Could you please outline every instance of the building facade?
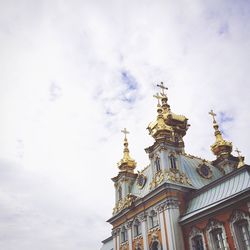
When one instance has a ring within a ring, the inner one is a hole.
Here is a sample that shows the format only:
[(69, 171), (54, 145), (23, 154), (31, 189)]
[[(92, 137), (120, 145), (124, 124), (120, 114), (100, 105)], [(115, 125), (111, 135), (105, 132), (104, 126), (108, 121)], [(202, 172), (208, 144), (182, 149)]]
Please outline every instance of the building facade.
[(142, 170), (135, 173), (136, 163), (130, 156), (126, 128), (122, 131), (125, 135), (123, 157), (118, 164), (118, 175), (112, 178), (115, 189), (115, 204), (112, 217), (108, 221), (113, 227), (111, 237), (103, 241), (102, 250), (179, 250), (188, 249), (192, 250), (221, 249), (229, 249), (250, 250), (250, 166), (244, 163), (244, 158), (238, 150), (238, 156), (233, 156), (232, 151), (233, 147), (231, 142), (226, 141), (223, 137), (215, 118), (215, 113), (209, 112), (213, 119), (215, 142), (210, 148), (216, 157), (212, 162), (186, 153), (183, 139), (189, 127), (188, 120), (185, 116), (174, 114), (171, 110), (166, 93), (166, 89), (162, 82), (159, 86), (161, 91), (155, 95), (158, 101), (157, 108), (157, 115), (155, 121), (151, 122), (147, 128), (150, 134), (154, 139), (154, 144), (145, 149), (149, 159), (149, 165)]

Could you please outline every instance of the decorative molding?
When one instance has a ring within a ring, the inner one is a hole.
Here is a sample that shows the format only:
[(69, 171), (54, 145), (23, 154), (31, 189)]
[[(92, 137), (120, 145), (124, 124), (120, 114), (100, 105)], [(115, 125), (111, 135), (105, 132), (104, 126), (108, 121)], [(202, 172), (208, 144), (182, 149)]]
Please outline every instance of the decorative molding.
[(249, 220), (249, 216), (246, 212), (239, 210), (235, 210), (232, 214), (230, 218), (230, 222), (233, 223), (234, 223), (240, 220), (244, 219)]
[(127, 229), (131, 229), (133, 224), (133, 221), (131, 220), (126, 223), (126, 227)]
[(113, 209), (113, 215), (116, 214), (122, 210), (126, 208), (130, 207), (136, 198), (137, 197), (131, 194), (128, 194), (126, 197), (118, 201)]
[(164, 178), (164, 172), (161, 170), (157, 172), (153, 178), (150, 184), (149, 185), (150, 190), (155, 188), (161, 184), (163, 182)]
[(171, 198), (167, 199), (164, 203), (164, 209), (174, 209), (179, 208), (179, 201), (175, 199)]
[(211, 231), (218, 228), (224, 227), (223, 222), (220, 222), (215, 219), (210, 219), (208, 223), (206, 229), (208, 230), (206, 231)]
[(136, 181), (136, 185), (137, 185), (139, 189), (141, 189), (145, 186), (147, 179), (147, 177), (145, 175), (138, 171), (138, 175)]
[(204, 177), (202, 178), (210, 179), (213, 175), (211, 168), (206, 163), (205, 165), (205, 161), (203, 161), (203, 163), (198, 165), (198, 168), (196, 169), (200, 176)]
[(235, 223), (239, 222), (243, 220), (247, 221), (249, 227), (250, 223), (250, 218), (249, 213), (239, 210), (235, 210), (232, 214), (229, 220), (230, 224), (230, 228), (232, 236), (234, 240), (236, 247), (236, 249), (241, 249), (241, 246), (239, 244), (236, 230), (235, 229)]
[(204, 234), (203, 234), (202, 230), (196, 227), (192, 227), (192, 228), (189, 234), (189, 245), (190, 249), (193, 249), (193, 246), (192, 239), (197, 236), (201, 236), (202, 238), (203, 245), (203, 249), (206, 250), (206, 246)]
[(177, 169), (171, 169), (169, 170), (162, 171), (164, 170), (162, 170), (156, 173), (151, 182), (149, 185), (150, 190), (155, 188), (161, 184), (164, 180), (169, 181), (175, 183), (187, 185), (193, 186), (191, 180), (187, 177), (185, 173), (182, 172)]
[(213, 238), (211, 236), (211, 232), (215, 229), (221, 229), (222, 231), (222, 233), (224, 237), (223, 237), (226, 248), (227, 249), (229, 249), (227, 241), (227, 237), (223, 222), (220, 222), (214, 219), (210, 219), (207, 225), (206, 230), (207, 235), (207, 239), (209, 239), (208, 241), (209, 249), (213, 249)]
[(142, 246), (140, 242), (139, 241), (138, 239), (135, 243), (135, 250), (140, 249), (142, 249)]
[(143, 213), (138, 216), (138, 217), (141, 222), (146, 221), (147, 221), (148, 213), (146, 212)]

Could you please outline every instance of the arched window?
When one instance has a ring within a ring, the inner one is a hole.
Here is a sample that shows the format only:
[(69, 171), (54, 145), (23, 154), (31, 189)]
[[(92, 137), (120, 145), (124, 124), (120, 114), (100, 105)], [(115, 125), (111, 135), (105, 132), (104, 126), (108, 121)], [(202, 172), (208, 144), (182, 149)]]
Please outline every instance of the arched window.
[(176, 158), (175, 157), (172, 153), (169, 157), (170, 161), (170, 168), (174, 170), (177, 170)]
[(121, 200), (122, 198), (122, 189), (121, 185), (118, 189), (118, 200)]
[(195, 250), (205, 250), (206, 248), (205, 244), (203, 243), (205, 242), (203, 232), (199, 229), (195, 227), (192, 227), (192, 229), (189, 235), (189, 241), (190, 249)]
[(152, 228), (158, 226), (158, 221), (157, 214), (153, 209), (150, 213), (148, 220), (149, 218), (149, 228)]
[(232, 233), (237, 247), (237, 249), (248, 250), (250, 249), (250, 228), (249, 230), (250, 219), (248, 214), (242, 211), (238, 210), (236, 210), (232, 215), (230, 219), (231, 225), (230, 223)]
[(125, 226), (123, 226), (121, 232), (121, 242), (123, 243), (127, 241), (127, 228), (126, 230)]
[(141, 235), (142, 231), (141, 233), (141, 224), (139, 220), (137, 218), (134, 223), (134, 228), (133, 226), (134, 232), (134, 237), (136, 237), (140, 235)]
[(162, 249), (160, 243), (158, 241), (157, 239), (157, 241), (153, 241), (151, 245), (150, 250), (158, 250)]
[(161, 169), (160, 162), (160, 158), (158, 157), (156, 157), (155, 162), (155, 166), (156, 172), (159, 172)]
[(207, 227), (207, 231), (208, 237), (210, 240), (208, 242), (211, 249), (219, 249), (224, 250), (228, 249), (228, 246), (226, 238), (226, 233), (223, 224), (215, 220), (210, 220), (210, 221)]
[(250, 238), (249, 229), (249, 225), (247, 221), (247, 220), (242, 219), (244, 220), (237, 221), (234, 225), (237, 238), (237, 239), (240, 249), (245, 250), (250, 250)]
[(192, 238), (192, 250), (204, 250), (203, 242), (202, 237), (201, 235), (198, 235)]
[(225, 234), (224, 236), (223, 232), (221, 228), (218, 228), (214, 229), (210, 232), (210, 236), (213, 244), (213, 249), (224, 249), (222, 250), (226, 249), (225, 238)]

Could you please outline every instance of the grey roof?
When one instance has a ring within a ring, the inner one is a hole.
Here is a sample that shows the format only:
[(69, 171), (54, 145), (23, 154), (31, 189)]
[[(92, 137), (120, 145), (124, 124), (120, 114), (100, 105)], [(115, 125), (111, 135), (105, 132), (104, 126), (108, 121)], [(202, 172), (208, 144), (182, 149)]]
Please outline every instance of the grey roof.
[(239, 170), (234, 172), (229, 176), (224, 176), (213, 185), (207, 187), (199, 191), (197, 195), (189, 201), (187, 210), (185, 214), (180, 221), (183, 221), (203, 211), (213, 207), (219, 204), (240, 194), (245, 191), (248, 191), (250, 188), (250, 175), (248, 170), (246, 166), (243, 172)]
[[(197, 170), (199, 165), (203, 163), (203, 159), (194, 156), (183, 154), (181, 154), (177, 156), (179, 164), (178, 163), (178, 168), (180, 172), (185, 173), (187, 177), (188, 177), (192, 184), (193, 185), (186, 184), (182, 184), (174, 182), (172, 182), (169, 180), (165, 179), (162, 183), (171, 183), (171, 184), (194, 189), (199, 189), (210, 183), (223, 176), (223, 174), (215, 167), (208, 161), (206, 161), (206, 165), (208, 165), (212, 172), (212, 177), (208, 179), (203, 177), (199, 174)], [(150, 184), (153, 178), (152, 168), (151, 168), (149, 164), (142, 172), (146, 177), (147, 179), (145, 186), (141, 189), (137, 186), (136, 181), (131, 189), (131, 193), (141, 198), (151, 192), (150, 188)], [(166, 162), (165, 165), (167, 166), (170, 162)]]

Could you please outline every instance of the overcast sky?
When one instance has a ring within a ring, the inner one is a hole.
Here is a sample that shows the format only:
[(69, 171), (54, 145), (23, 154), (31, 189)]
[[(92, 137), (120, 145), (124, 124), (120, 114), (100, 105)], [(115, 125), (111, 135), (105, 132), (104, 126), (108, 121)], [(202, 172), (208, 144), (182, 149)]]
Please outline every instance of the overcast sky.
[(125, 127), (130, 131), (128, 139), (131, 155), (137, 162), (139, 171), (149, 163), (144, 149), (154, 142), (146, 130), (148, 123), (155, 119), (157, 101), (151, 96), (157, 92), (155, 85), (163, 80), (168, 87), (169, 102), (173, 111), (189, 118), (190, 128), (185, 138), (186, 152), (211, 160), (215, 159), (210, 150), (210, 145), (214, 143), (212, 120), (207, 113), (213, 108), (225, 138), (241, 150), (248, 163), (250, 159), (249, 109), (250, 105), (250, 5), (249, 1), (175, 1), (159, 0), (93, 1), (81, 0), (24, 1), (0, 0), (0, 210), (0, 250), (95, 250), (101, 247), (101, 241), (110, 235), (111, 228), (105, 221), (111, 217), (114, 200), (114, 188), (111, 180), (118, 172), (116, 164), (122, 156), (123, 136), (119, 131)]

